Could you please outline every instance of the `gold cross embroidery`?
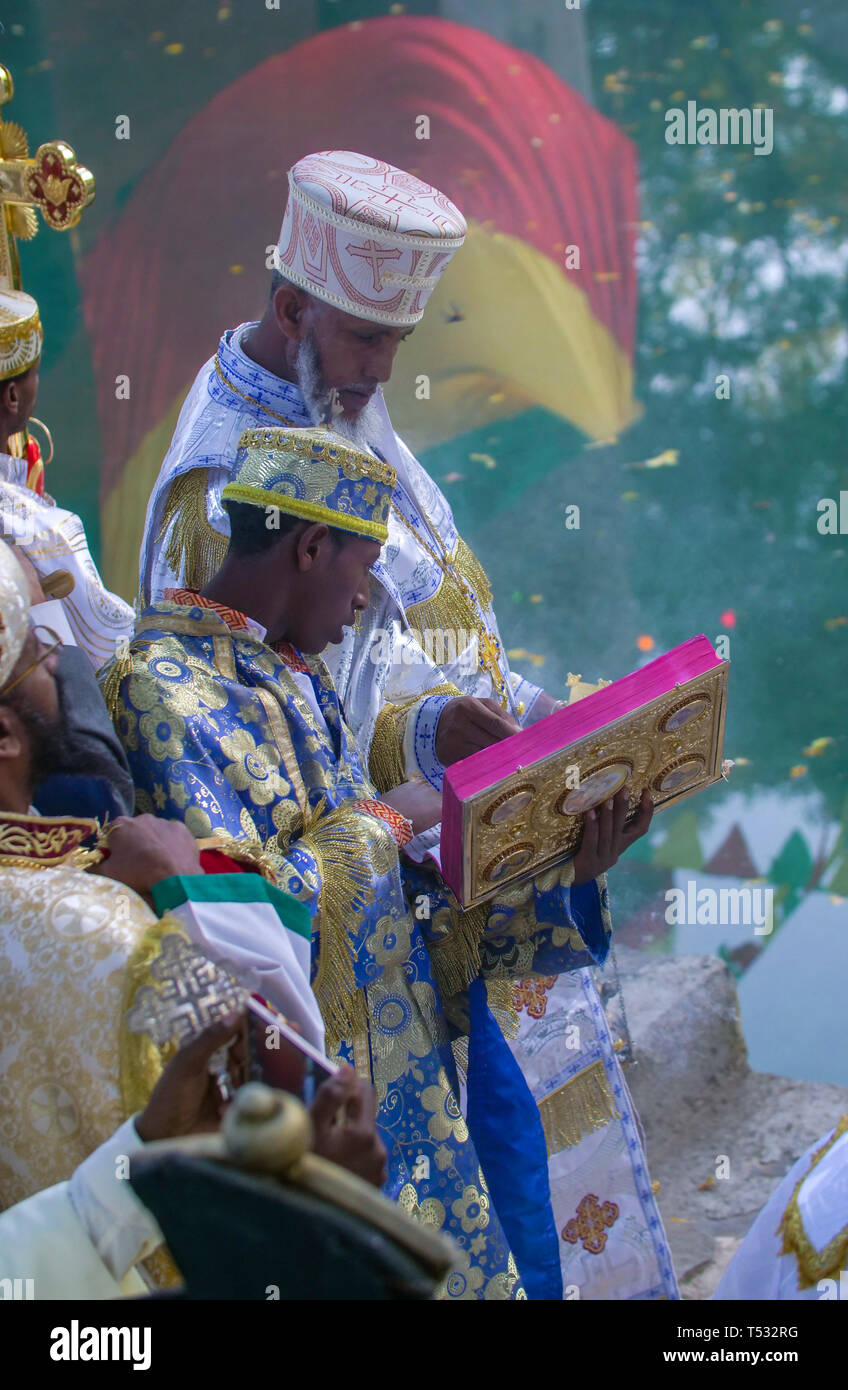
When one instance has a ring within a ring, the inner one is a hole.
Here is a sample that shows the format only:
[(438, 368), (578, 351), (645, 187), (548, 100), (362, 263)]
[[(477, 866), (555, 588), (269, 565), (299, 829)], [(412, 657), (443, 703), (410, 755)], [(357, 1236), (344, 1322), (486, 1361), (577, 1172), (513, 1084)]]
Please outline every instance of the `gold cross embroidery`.
[(556, 984), (556, 977), (527, 977), (518, 982), (514, 988), (514, 1006), (519, 1013), (526, 1007), (528, 1015), (535, 1019), (540, 1019), (545, 1015), (548, 1001), (547, 992)]
[[(0, 119), (0, 202), (2, 209), (0, 220), (0, 288), (21, 288), (21, 279), (16, 239), (28, 240), (35, 236), (38, 228), (37, 208), (45, 221), (54, 230), (68, 230), (78, 223), (84, 209), (94, 200), (96, 180), (88, 169), (78, 164), (73, 149), (63, 141), (53, 141), (40, 146), (33, 157), (28, 156), (28, 136), (18, 124)], [(14, 83), (9, 69), (0, 63), (0, 107), (7, 106), (14, 94)]]
[(607, 1228), (612, 1228), (619, 1215), (618, 1205), (609, 1201), (600, 1204), (595, 1194), (587, 1194), (577, 1206), (577, 1217), (570, 1220), (561, 1233), (562, 1239), (572, 1244), (582, 1243), (584, 1249), (590, 1254), (600, 1254), (605, 1248), (607, 1241)]

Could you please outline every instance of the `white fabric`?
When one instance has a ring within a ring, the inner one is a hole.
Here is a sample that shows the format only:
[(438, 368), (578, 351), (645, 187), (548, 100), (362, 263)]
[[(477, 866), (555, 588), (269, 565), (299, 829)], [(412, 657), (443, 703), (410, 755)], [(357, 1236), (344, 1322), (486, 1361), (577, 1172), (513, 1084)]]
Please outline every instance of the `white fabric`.
[(0, 527), (6, 539), (17, 546), (28, 556), (41, 579), (59, 569), (68, 570), (74, 579), (74, 588), (61, 603), (77, 645), (85, 650), (95, 669), (112, 659), (122, 643), (128, 640), (133, 628), (134, 614), (132, 607), (119, 597), (106, 590), (89, 551), (84, 529), (79, 517), (38, 496), (25, 486), (27, 466), (24, 460), (0, 453)]
[(421, 318), (427, 301), (455, 251), (461, 247), (467, 231), (464, 217), (445, 195), (425, 182), (377, 158), (348, 151), (325, 151), (305, 156), (289, 172), (289, 193), (275, 259), (276, 267), (286, 278), (308, 290), (313, 295), (358, 318), (401, 326), (413, 324)]
[(310, 942), (296, 933), (286, 930), (271, 903), (237, 903), (188, 901), (168, 911), (183, 923), (190, 937), (211, 959), (236, 975), (243, 984), (264, 997), (289, 1020), (297, 1024), (306, 1040), (324, 1052), (324, 1027), (319, 1008), (310, 985)]
[[(174, 434), (148, 502), (140, 559), (140, 592), (142, 604), (160, 601), (167, 589), (183, 585), (183, 569), (172, 571), (166, 557), (171, 530), (159, 540), (165, 505), (173, 480), (196, 467), (208, 470), (207, 513), (209, 524), (222, 535), (229, 536), (229, 520), (220, 502), (224, 487), (235, 475), (239, 440), (244, 430), (288, 419), (297, 427), (313, 424), (297, 388), (268, 372), (250, 359), (241, 346), (242, 338), (257, 324), (245, 323), (223, 335), (216, 354), (203, 365), (181, 408)], [(219, 358), (238, 394), (227, 389), (219, 379), (215, 364)], [(274, 412), (273, 416), (262, 413), (261, 405)], [(245, 395), (257, 402), (255, 406), (248, 405)]]
[(550, 986), (536, 977), (536, 998), (531, 1002), (525, 997), (519, 1004), (520, 1030), (511, 1047), (537, 1103), (541, 1103), (594, 1064), (601, 1062), (620, 1117), (587, 1134), (574, 1146), (561, 1148), (548, 1157), (552, 1204), (557, 1231), (562, 1233), (570, 1221), (578, 1221), (578, 1203), (594, 1198), (600, 1208), (611, 1202), (617, 1210), (601, 1251), (587, 1250), (583, 1239), (560, 1239), (561, 1270), (566, 1299), (605, 1300), (676, 1298), (678, 1294), (670, 1253), (653, 1192), (635, 1109), (615, 1051), (604, 1011), (590, 968), (560, 974)]
[(99, 1147), (76, 1168), (69, 1181), (69, 1198), (104, 1263), (117, 1280), (121, 1281), (132, 1267), (153, 1252), (165, 1240), (155, 1219), (135, 1194), (127, 1177), (129, 1157), (145, 1147), (137, 1134), (133, 1117), (120, 1126), (113, 1136)]
[(264, 643), (267, 633), (267, 629), (255, 620), (244, 614), (249, 632), (260, 641)]
[(41, 1191), (0, 1214), (0, 1280), (20, 1280), (20, 1297), (40, 1299), (108, 1299), (144, 1293), (147, 1286), (134, 1267), (161, 1245), (163, 1238), (157, 1223), (135, 1195), (128, 1180), (117, 1176), (119, 1158), (127, 1158), (143, 1146), (130, 1119), (76, 1169), (70, 1180)]
[(837, 1233), (848, 1228), (848, 1133), (842, 1136), (810, 1173), (812, 1158), (832, 1136), (832, 1130), (809, 1147), (779, 1184), (758, 1215), (715, 1291), (715, 1300), (767, 1300), (784, 1301), (819, 1300), (826, 1296), (848, 1298), (848, 1263), (841, 1278), (833, 1276), (834, 1289), (818, 1285), (802, 1290), (799, 1286), (797, 1261), (794, 1254), (781, 1254), (782, 1238), (778, 1229), (796, 1186), (802, 1178), (806, 1178), (799, 1194), (799, 1207), (806, 1232), (815, 1248), (820, 1251)]
[(0, 621), (2, 621), (0, 645), (0, 687), (4, 686), (10, 678), (23, 648), (29, 630), (30, 620), (29, 588), (20, 564), (8, 545), (0, 540)]
[(425, 859), (430, 858), (441, 870), (440, 852), (441, 822), (415, 835), (404, 847), (403, 853), (416, 863), (423, 863)]
[(64, 646), (77, 646), (76, 639), (68, 621), (61, 601), (57, 599), (50, 599), (32, 606), (30, 611), (32, 626), (49, 626), (62, 640)]
[(3, 1287), (4, 1298), (32, 1298), (44, 1300), (104, 1300), (145, 1293), (147, 1287), (135, 1270), (131, 1270), (123, 1282), (117, 1282), (101, 1259), (69, 1199), (67, 1181), (42, 1190), (0, 1214), (0, 1280), (13, 1281)]
[(798, 1204), (805, 1231), (816, 1250), (821, 1251), (848, 1225), (848, 1132), (845, 1132), (811, 1172), (800, 1190)]

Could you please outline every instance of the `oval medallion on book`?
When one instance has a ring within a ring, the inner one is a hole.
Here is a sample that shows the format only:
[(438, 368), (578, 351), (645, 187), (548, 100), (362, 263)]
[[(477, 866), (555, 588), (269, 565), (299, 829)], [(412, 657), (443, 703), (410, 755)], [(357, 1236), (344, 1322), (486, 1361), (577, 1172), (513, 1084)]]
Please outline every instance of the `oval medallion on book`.
[(667, 793), (678, 791), (704, 774), (705, 768), (705, 760), (700, 757), (689, 757), (676, 761), (662, 771), (654, 780), (653, 786), (657, 791)]
[(680, 703), (672, 708), (660, 722), (660, 732), (673, 732), (683, 727), (704, 712), (709, 707), (710, 701), (709, 696), (699, 694)]
[(565, 793), (556, 804), (556, 808), (561, 815), (575, 815), (587, 811), (618, 792), (632, 772), (632, 765), (624, 760), (617, 760), (601, 767), (588, 774), (578, 787)]
[(535, 793), (535, 787), (529, 783), (520, 785), (508, 793), (495, 799), (483, 814), (482, 818), (485, 823), (492, 825), (498, 825), (518, 814), (529, 806)]
[(535, 852), (533, 845), (524, 843), (511, 848), (496, 856), (486, 867), (484, 871), (485, 877), (491, 882), (496, 883), (505, 878), (518, 872), (532, 861)]

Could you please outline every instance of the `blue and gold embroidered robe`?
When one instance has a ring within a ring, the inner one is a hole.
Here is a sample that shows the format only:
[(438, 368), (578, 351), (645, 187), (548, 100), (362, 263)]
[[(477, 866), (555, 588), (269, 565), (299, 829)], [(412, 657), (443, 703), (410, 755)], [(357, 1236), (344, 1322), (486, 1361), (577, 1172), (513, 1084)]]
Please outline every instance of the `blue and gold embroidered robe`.
[(405, 866), (406, 891), (416, 902), (423, 891), (429, 898), (429, 918), (420, 921), (407, 904), (395, 840), (388, 826), (361, 806), (375, 795), (321, 658), (308, 658), (309, 678), (326, 730), (282, 657), (249, 633), (227, 623), (218, 611), (164, 602), (145, 610), (127, 654), (104, 673), (107, 694), (138, 790), (139, 809), (183, 820), (198, 838), (217, 833), (257, 841), (274, 856), (280, 887), (309, 905), (313, 913), (313, 986), (327, 1026), (328, 1044), (376, 1084), (380, 1126), (389, 1154), (388, 1192), (415, 1217), (443, 1228), (459, 1245), (463, 1259), (447, 1281), (449, 1296), (501, 1298), (523, 1294), (517, 1272), (461, 1107), (452, 1036), (439, 986), (440, 960), (445, 993), (460, 991), (481, 973), (505, 976), (570, 969), (606, 954), (607, 930), (594, 884), (583, 895), (582, 936), (570, 911), (571, 896), (553, 872), (488, 907), (489, 924), (459, 913), (454, 899), (435, 874)]

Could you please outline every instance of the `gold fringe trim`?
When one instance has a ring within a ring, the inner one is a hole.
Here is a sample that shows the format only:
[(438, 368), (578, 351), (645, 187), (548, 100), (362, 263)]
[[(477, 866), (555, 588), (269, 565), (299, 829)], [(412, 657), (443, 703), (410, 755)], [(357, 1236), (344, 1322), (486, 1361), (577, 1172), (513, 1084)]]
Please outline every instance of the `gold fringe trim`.
[(469, 585), (484, 610), (491, 607), (493, 595), (491, 585), (484, 567), (476, 555), (464, 541), (461, 536), (458, 536), (457, 548), (452, 562), (454, 567)]
[[(466, 631), (473, 635), (478, 632), (482, 620), (451, 573), (446, 570), (438, 589), (431, 598), (406, 609), (407, 616), (412, 626), (435, 631)], [(486, 572), (475, 555), (460, 537), (450, 564), (460, 578), (468, 584), (484, 613), (492, 606), (492, 591)]]
[(378, 792), (386, 792), (406, 781), (406, 767), (403, 757), (403, 738), (408, 710), (397, 705), (384, 705), (377, 717), (368, 757), (368, 773)]
[(403, 749), (407, 720), (411, 712), (430, 696), (436, 694), (462, 695), (459, 689), (451, 683), (446, 682), (438, 686), (427, 689), (404, 701), (396, 703), (387, 702), (380, 710), (376, 722), (369, 752), (369, 776), (380, 795), (399, 786), (408, 779)]
[(428, 949), (438, 989), (443, 1000), (449, 999), (465, 990), (480, 972), (480, 946), (487, 919), (487, 913), (485, 907), (475, 907), (464, 911), (450, 907), (451, 925), (449, 931), (440, 939), (428, 942)]
[(237, 840), (227, 835), (213, 835), (197, 840), (198, 850), (219, 850), (237, 862), (249, 864), (263, 878), (276, 885), (278, 881), (277, 867), (279, 860), (265, 850), (260, 841), (245, 840)]
[(229, 541), (210, 524), (207, 513), (208, 469), (192, 469), (175, 478), (171, 485), (164, 505), (162, 525), (157, 536), (157, 542), (161, 542), (170, 528), (171, 532), (165, 550), (165, 556), (172, 571), (178, 576), (182, 573), (184, 586), (198, 591), (206, 585), (221, 567), (227, 552)]
[(177, 1049), (173, 1043), (160, 1048), (146, 1034), (131, 1032), (126, 1023), (126, 1017), (140, 988), (147, 985), (156, 986), (150, 970), (160, 952), (163, 935), (176, 934), (187, 941), (186, 932), (177, 918), (167, 914), (158, 921), (152, 923), (137, 942), (125, 969), (124, 998), (119, 1046), (120, 1086), (126, 1118), (144, 1108), (164, 1066)]
[(620, 1118), (602, 1060), (598, 1060), (538, 1104), (549, 1156), (579, 1144), (584, 1137), (603, 1128), (613, 1121)]
[(818, 1163), (848, 1129), (848, 1116), (843, 1114), (832, 1137), (813, 1155), (808, 1172), (798, 1181), (776, 1232), (782, 1235), (781, 1255), (794, 1254), (797, 1264), (799, 1288), (803, 1290), (813, 1287), (823, 1278), (836, 1277), (844, 1267), (848, 1253), (848, 1225), (836, 1234), (820, 1252), (813, 1246), (804, 1227), (798, 1201), (800, 1189)]
[(120, 688), (123, 681), (133, 674), (134, 666), (128, 644), (120, 646), (115, 657), (106, 668), (100, 679), (102, 695), (113, 723), (117, 721), (119, 710), (119, 704)]
[[(165, 935), (178, 934), (185, 942), (189, 939), (179, 919), (167, 914), (150, 926), (137, 943), (126, 968), (123, 1012), (119, 1045), (121, 1092), (126, 1118), (143, 1109), (164, 1067), (177, 1050), (175, 1042), (160, 1048), (147, 1035), (130, 1032), (125, 1020), (140, 987), (155, 984), (149, 970), (160, 953), (162, 940)], [(163, 1244), (140, 1263), (156, 1288), (174, 1288), (185, 1282), (167, 1246)]]
[(373, 898), (372, 869), (362, 813), (343, 807), (327, 814), (324, 800), (303, 825), (311, 850), (317, 859), (321, 878), (319, 917), (320, 939), (319, 960), (313, 988), (326, 1028), (326, 1046), (329, 1055), (343, 1042), (367, 1031), (368, 1019), (365, 990), (356, 987), (347, 924), (355, 920)]

